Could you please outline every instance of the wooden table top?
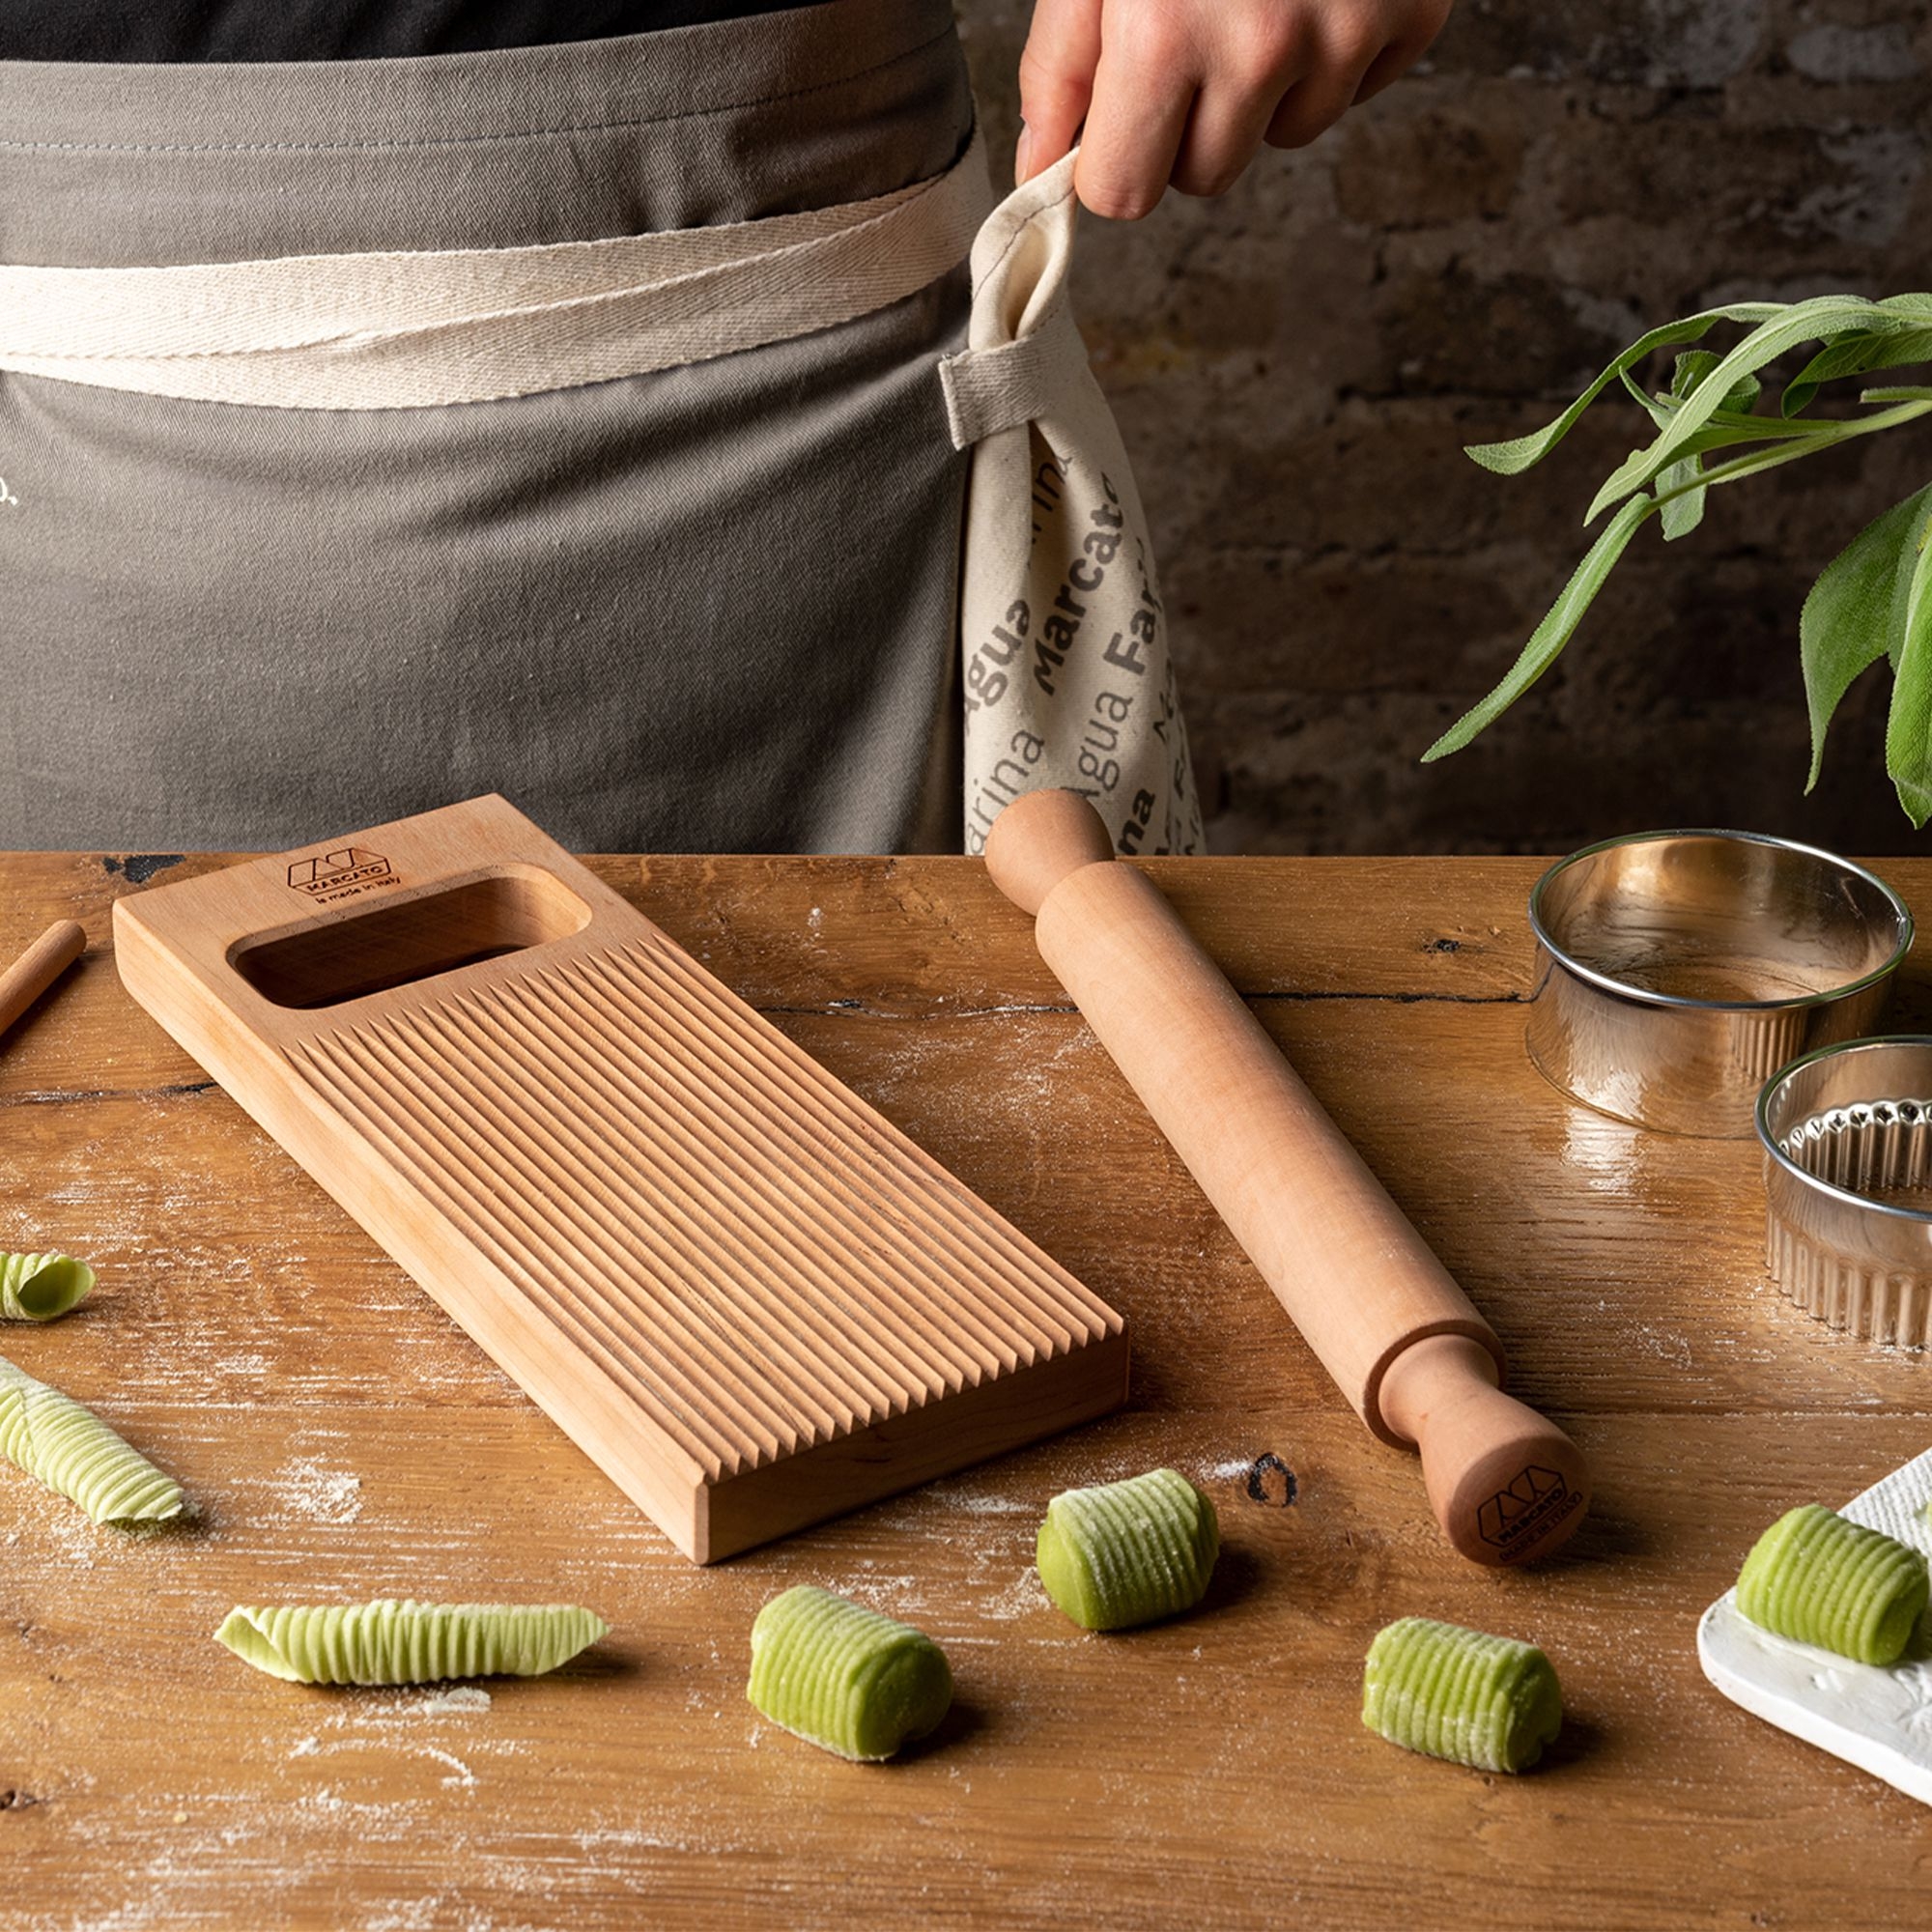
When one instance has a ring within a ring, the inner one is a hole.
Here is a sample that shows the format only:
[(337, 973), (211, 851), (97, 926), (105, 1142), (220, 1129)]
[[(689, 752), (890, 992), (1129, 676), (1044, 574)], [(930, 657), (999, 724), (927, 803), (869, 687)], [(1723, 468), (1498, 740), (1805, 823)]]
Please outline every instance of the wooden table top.
[[(112, 1533), (1, 1467), (0, 1922), (29, 1928), (815, 1925), (1624, 1927), (1926, 1924), (1932, 1820), (1919, 1804), (1733, 1708), (1700, 1678), (1693, 1628), (1765, 1523), (1797, 1500), (1841, 1501), (1932, 1441), (1932, 1387), (1918, 1356), (1834, 1340), (1766, 1285), (1754, 1146), (1652, 1137), (1562, 1101), (1522, 1056), (1530, 860), (1199, 860), (1150, 867), (1513, 1350), (1513, 1386), (1573, 1430), (1599, 1472), (1595, 1514), (1561, 1557), (1526, 1575), (1476, 1570), (1439, 1540), (1412, 1460), (1374, 1443), (1348, 1411), (1036, 956), (1028, 923), (967, 860), (596, 859), (598, 872), (1120, 1309), (1134, 1336), (1134, 1397), (1121, 1415), (710, 1570), (695, 1570), (123, 992), (108, 952), (112, 897), (221, 863), (27, 854), (0, 860), (0, 956), (64, 915), (83, 921), (94, 950), (0, 1046), (0, 1249), (59, 1247), (95, 1263), (101, 1286), (77, 1315), (0, 1342), (20, 1365), (91, 1403), (186, 1485), (198, 1517), (161, 1533)], [(613, 1634), (554, 1678), (437, 1690), (317, 1690), (261, 1677), (209, 1640), (232, 1604), (384, 1596), (585, 1602)], [(750, 1622), (767, 1596), (809, 1579), (918, 1622), (949, 1651), (959, 1703), (936, 1739), (889, 1767), (851, 1767), (770, 1727), (743, 1701)], [(1420, 1760), (1359, 1725), (1361, 1656), (1382, 1623), (1417, 1612), (1539, 1640), (1562, 1675), (1567, 1728), (1546, 1767), (1516, 1780)], [(1079, 1633), (1045, 1599), (1030, 1567), (1035, 1526), (1053, 1492), (1162, 1463), (1196, 1478), (1219, 1506), (1226, 1550), (1208, 1605), (1172, 1625), (1114, 1637)], [(1882, 868), (1922, 910), (1932, 906), (1932, 861)], [(1932, 1022), (1932, 984), (1909, 968), (1894, 1017)]]

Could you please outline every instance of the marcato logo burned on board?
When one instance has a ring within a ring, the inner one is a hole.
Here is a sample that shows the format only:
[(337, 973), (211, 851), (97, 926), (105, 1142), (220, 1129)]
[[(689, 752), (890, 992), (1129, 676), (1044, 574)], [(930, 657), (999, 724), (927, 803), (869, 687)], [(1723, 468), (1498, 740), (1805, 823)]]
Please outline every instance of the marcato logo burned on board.
[(386, 858), (368, 849), (351, 845), (317, 856), (294, 860), (287, 868), (287, 882), (292, 888), (321, 902), (369, 890), (376, 886), (399, 884)]

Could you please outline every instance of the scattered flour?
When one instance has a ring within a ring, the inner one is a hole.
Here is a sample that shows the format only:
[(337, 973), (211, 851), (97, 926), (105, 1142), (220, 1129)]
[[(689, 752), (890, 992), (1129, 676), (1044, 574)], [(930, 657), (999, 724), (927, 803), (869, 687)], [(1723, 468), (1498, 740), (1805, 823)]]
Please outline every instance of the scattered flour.
[(491, 1707), (492, 1697), (488, 1690), (476, 1686), (451, 1686), (434, 1693), (414, 1708), (423, 1716), (486, 1710)]
[(440, 1781), (445, 1788), (472, 1789), (478, 1784), (474, 1774), (465, 1762), (453, 1754), (433, 1747), (423, 1747), (426, 1755), (452, 1768), (453, 1776), (443, 1777)]
[(921, 1579), (911, 1575), (886, 1575), (853, 1577), (833, 1586), (838, 1594), (893, 1617), (916, 1620), (920, 1603)]
[[(632, 1828), (582, 1830), (574, 1834), (574, 1841), (583, 1852), (592, 1853), (613, 1848), (634, 1849), (666, 1849), (683, 1852), (693, 1850), (694, 1846), (686, 1837), (667, 1833)], [(707, 1841), (703, 1849), (714, 1852), (727, 1848), (723, 1846), (713, 1847)]]
[(124, 1530), (119, 1532), (95, 1525), (78, 1507), (69, 1499), (29, 1484), (14, 1485), (20, 1509), (31, 1518), (25, 1529), (32, 1548), (54, 1550), (69, 1568), (94, 1569), (103, 1553), (112, 1556), (127, 1548), (131, 1541)]
[(471, 1716), (491, 1709), (492, 1693), (478, 1685), (451, 1684), (432, 1687), (361, 1687), (346, 1699), (341, 1710), (324, 1720), (325, 1728), (356, 1733), (370, 1726), (385, 1727), (413, 1724), (418, 1719), (456, 1716)]
[(274, 1486), (282, 1501), (292, 1510), (318, 1522), (346, 1525), (360, 1517), (360, 1478), (352, 1473), (328, 1469), (315, 1460), (303, 1458), (292, 1462)]
[(939, 1500), (945, 1509), (954, 1509), (973, 1515), (1037, 1514), (1040, 1507), (1025, 1498), (990, 1492), (952, 1492), (939, 1491)]
[(980, 1605), (980, 1614), (1002, 1621), (1009, 1621), (1022, 1617), (1047, 1605), (1049, 1601), (1035, 1572), (1030, 1568), (1020, 1574), (1005, 1588)]

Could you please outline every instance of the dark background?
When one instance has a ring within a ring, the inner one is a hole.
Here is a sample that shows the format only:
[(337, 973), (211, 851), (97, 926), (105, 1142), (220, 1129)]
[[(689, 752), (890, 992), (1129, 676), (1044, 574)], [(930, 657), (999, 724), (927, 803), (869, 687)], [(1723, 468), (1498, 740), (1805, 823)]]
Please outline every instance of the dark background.
[[(1865, 853), (1932, 850), (1899, 812), (1882, 764), (1887, 673), (1869, 672), (1842, 708), (1817, 792), (1803, 796), (1808, 735), (1797, 654), (1798, 615), (1808, 582), (1866, 521), (1932, 477), (1932, 418), (1713, 494), (1703, 528), (1667, 548), (1647, 525), (1555, 670), (1467, 753), (1426, 769), (1416, 755), (1506, 668), (1588, 544), (1579, 520), (1597, 484), (1648, 429), (1634, 404), (1607, 396), (1552, 458), (1515, 480), (1480, 472), (1459, 449), (1539, 426), (1645, 327), (1721, 300), (1932, 288), (1932, 9), (1922, 0), (1463, 0), (1424, 68), (1299, 154), (1267, 153), (1221, 202), (1168, 200), (1142, 225), (1084, 221), (1076, 298), (1096, 368), (1116, 406), (1153, 519), (1213, 846), (1217, 851), (1547, 851), (1661, 824), (1719, 824), (1777, 832)], [(1026, 0), (958, 0), (1001, 185), (1009, 179)]]

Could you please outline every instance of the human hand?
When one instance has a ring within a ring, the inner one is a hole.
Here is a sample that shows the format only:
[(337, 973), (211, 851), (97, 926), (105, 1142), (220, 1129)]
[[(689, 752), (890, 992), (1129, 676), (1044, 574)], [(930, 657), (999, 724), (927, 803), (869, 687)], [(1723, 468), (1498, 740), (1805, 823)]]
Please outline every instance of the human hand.
[(1421, 57), (1445, 23), (1452, 0), (1037, 0), (1019, 71), (1023, 127), (1014, 169), (1022, 183), (1061, 158), (1081, 139), (1074, 185), (1083, 205), (1102, 216), (1136, 220), (1155, 207), (1169, 184), (1188, 195), (1215, 196), (1233, 185), (1262, 143), (1286, 149), (1310, 143), (1349, 108), (1381, 90)]

